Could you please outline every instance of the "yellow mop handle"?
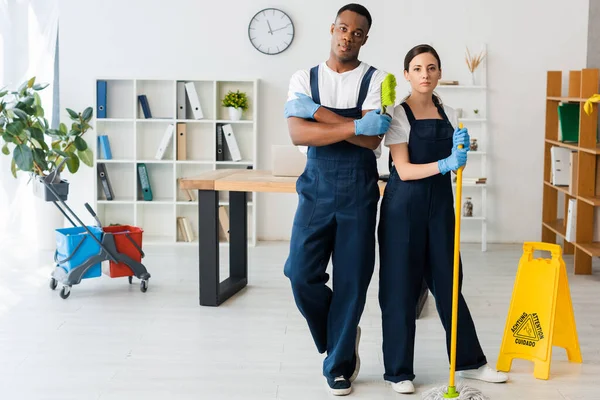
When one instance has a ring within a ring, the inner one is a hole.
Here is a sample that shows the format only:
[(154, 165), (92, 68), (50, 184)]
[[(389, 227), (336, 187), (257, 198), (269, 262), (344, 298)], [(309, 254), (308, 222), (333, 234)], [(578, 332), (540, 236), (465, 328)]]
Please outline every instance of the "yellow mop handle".
[[(455, 223), (454, 246), (453, 275), (453, 287), (452, 310), (451, 339), (451, 351), (450, 368), (449, 387), (455, 388), (456, 351), (457, 335), (458, 294), (459, 282), (459, 263), (460, 241), (461, 204), (462, 194), (462, 175), (464, 167), (460, 167), (457, 171), (456, 191), (455, 202)], [(463, 124), (459, 123), (459, 129), (463, 129)], [(462, 149), (464, 145), (458, 145), (458, 149)]]

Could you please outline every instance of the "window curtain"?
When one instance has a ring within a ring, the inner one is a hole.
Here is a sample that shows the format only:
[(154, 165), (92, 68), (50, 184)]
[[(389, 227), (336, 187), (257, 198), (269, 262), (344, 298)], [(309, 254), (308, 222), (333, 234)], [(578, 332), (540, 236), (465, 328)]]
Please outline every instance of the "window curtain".
[[(23, 81), (35, 76), (37, 82), (51, 84), (40, 92), (45, 111), (46, 119), (56, 128), (59, 120), (60, 108), (58, 102), (59, 94), (58, 75), (58, 27), (59, 7), (58, 0), (0, 0), (0, 88), (16, 89)], [(27, 238), (35, 237), (31, 231), (35, 219), (34, 201), (28, 175), (21, 172), (15, 180), (10, 171), (11, 156), (0, 155), (0, 248), (11, 250), (15, 244), (23, 244)]]

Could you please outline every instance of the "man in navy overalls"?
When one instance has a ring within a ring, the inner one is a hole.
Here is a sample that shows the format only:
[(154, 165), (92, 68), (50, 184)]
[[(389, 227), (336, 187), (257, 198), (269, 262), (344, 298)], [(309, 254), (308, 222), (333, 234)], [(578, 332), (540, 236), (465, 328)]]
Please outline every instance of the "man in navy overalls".
[[(380, 196), (376, 160), (382, 136), (389, 128), (390, 116), (380, 114), (381, 98), (381, 83), (387, 74), (358, 60), (359, 50), (366, 41), (372, 18), (365, 8), (356, 4), (350, 4), (340, 9), (331, 28), (332, 39), (329, 59), (309, 71), (303, 70), (296, 72), (291, 79), (289, 98), (285, 110), (292, 142), (296, 145), (307, 146), (307, 163), (304, 171), (297, 181), (299, 204), (294, 218), (289, 255), (283, 272), (290, 280), (296, 304), (307, 322), (318, 351), (327, 354), (323, 366), (323, 373), (333, 395), (345, 395), (351, 393), (351, 382), (355, 379), (359, 369), (358, 342), (360, 331), (358, 324), (364, 308), (367, 289), (373, 273), (375, 258), (375, 235), (377, 207)], [(333, 291), (326, 284), (330, 276), (325, 272), (332, 257)]]

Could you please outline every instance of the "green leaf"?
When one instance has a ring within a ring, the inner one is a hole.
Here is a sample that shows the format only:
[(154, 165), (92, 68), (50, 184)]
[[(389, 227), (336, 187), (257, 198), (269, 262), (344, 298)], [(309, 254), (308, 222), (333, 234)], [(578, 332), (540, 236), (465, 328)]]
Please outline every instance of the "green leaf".
[(50, 85), (47, 83), (43, 83), (45, 84), (37, 84), (33, 85), (33, 89), (37, 91), (45, 89), (45, 88)]
[(62, 149), (60, 147), (61, 142), (59, 141), (52, 141), (51, 144), (51, 148), (54, 150), (58, 150)]
[(17, 178), (16, 171), (17, 173), (16, 163), (14, 157), (11, 162), (11, 172), (14, 178)]
[(35, 77), (32, 77), (27, 83), (27, 87), (30, 88), (32, 88), (35, 82)]
[(71, 128), (73, 129), (71, 130), (78, 131), (76, 132), (81, 133), (82, 129), (81, 124), (77, 123), (73, 123)]
[(49, 170), (48, 165), (45, 158), (46, 156), (45, 152), (41, 149), (37, 148), (33, 150), (33, 159), (38, 166), (44, 171)]
[(30, 127), (32, 128), (29, 128), (30, 136), (40, 142), (44, 142), (44, 136), (43, 131), (38, 128), (34, 127)]
[(15, 116), (22, 120), (27, 121), (29, 117), (27, 113), (17, 108), (16, 108), (12, 110), (14, 111)]
[(53, 147), (53, 151), (61, 156), (65, 158), (69, 158), (71, 156), (65, 152), (61, 150), (54, 148)]
[(38, 117), (44, 117), (44, 109), (40, 106), (35, 106), (35, 116)]
[(90, 148), (85, 149), (87, 150), (82, 151), (78, 151), (78, 155), (82, 162), (86, 165), (90, 167), (94, 166), (93, 165), (93, 153)]
[(89, 107), (85, 109), (82, 114), (82, 118), (86, 121), (89, 121), (91, 118), (93, 114), (93, 110), (92, 107)]
[(10, 153), (10, 151), (8, 147), (8, 143), (5, 143), (3, 147), (2, 148), (2, 153), (5, 155), (9, 155)]
[(17, 94), (17, 95), (22, 93), (23, 96), (28, 86), (28, 82), (26, 81), (27, 82), (23, 82), (19, 87), (16, 92), (13, 92), (13, 94)]
[(68, 108), (66, 109), (72, 119), (79, 119), (79, 114), (78, 114), (74, 111)]
[(78, 136), (76, 138), (75, 136), (74, 142), (75, 146), (78, 151), (83, 151), (87, 149), (88, 148), (87, 144), (85, 140)]
[(32, 150), (27, 146), (23, 144), (18, 144), (15, 148), (13, 152), (13, 158), (15, 161), (18, 168), (23, 171), (31, 171), (33, 168), (33, 157)]
[(19, 121), (15, 121), (11, 123), (9, 123), (6, 127), (6, 132), (13, 136), (18, 136), (23, 129), (24, 128), (23, 124)]
[(34, 104), (39, 107), (43, 106), (42, 105), (42, 101), (40, 95), (38, 93), (34, 93), (33, 95), (34, 97)]
[(8, 92), (7, 90), (1, 90), (0, 93), (0, 98), (6, 95)]
[(60, 123), (59, 128), (60, 132), (64, 134), (65, 136), (67, 133), (67, 127), (64, 123)]
[(29, 139), (29, 132), (26, 130), (22, 130), (17, 137), (22, 143), (26, 143)]
[[(21, 101), (22, 105), (23, 104), (30, 107), (34, 105), (35, 103), (35, 97), (30, 95)], [(21, 108), (23, 107), (18, 107)]]
[(14, 141), (14, 136), (10, 135), (10, 134), (5, 132), (2, 136), (3, 140), (8, 143), (13, 143)]
[(77, 156), (73, 156), (69, 158), (66, 163), (69, 171), (70, 172), (73, 174), (77, 172), (79, 168), (80, 164), (80, 161), (78, 157)]

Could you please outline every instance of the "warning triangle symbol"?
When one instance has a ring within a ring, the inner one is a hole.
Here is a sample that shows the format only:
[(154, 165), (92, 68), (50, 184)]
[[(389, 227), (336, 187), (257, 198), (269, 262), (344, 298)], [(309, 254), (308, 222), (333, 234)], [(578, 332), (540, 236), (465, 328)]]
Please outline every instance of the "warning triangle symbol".
[(529, 316), (514, 335), (516, 337), (524, 339), (534, 340), (538, 341), (537, 333), (534, 327), (533, 321), (531, 316)]

